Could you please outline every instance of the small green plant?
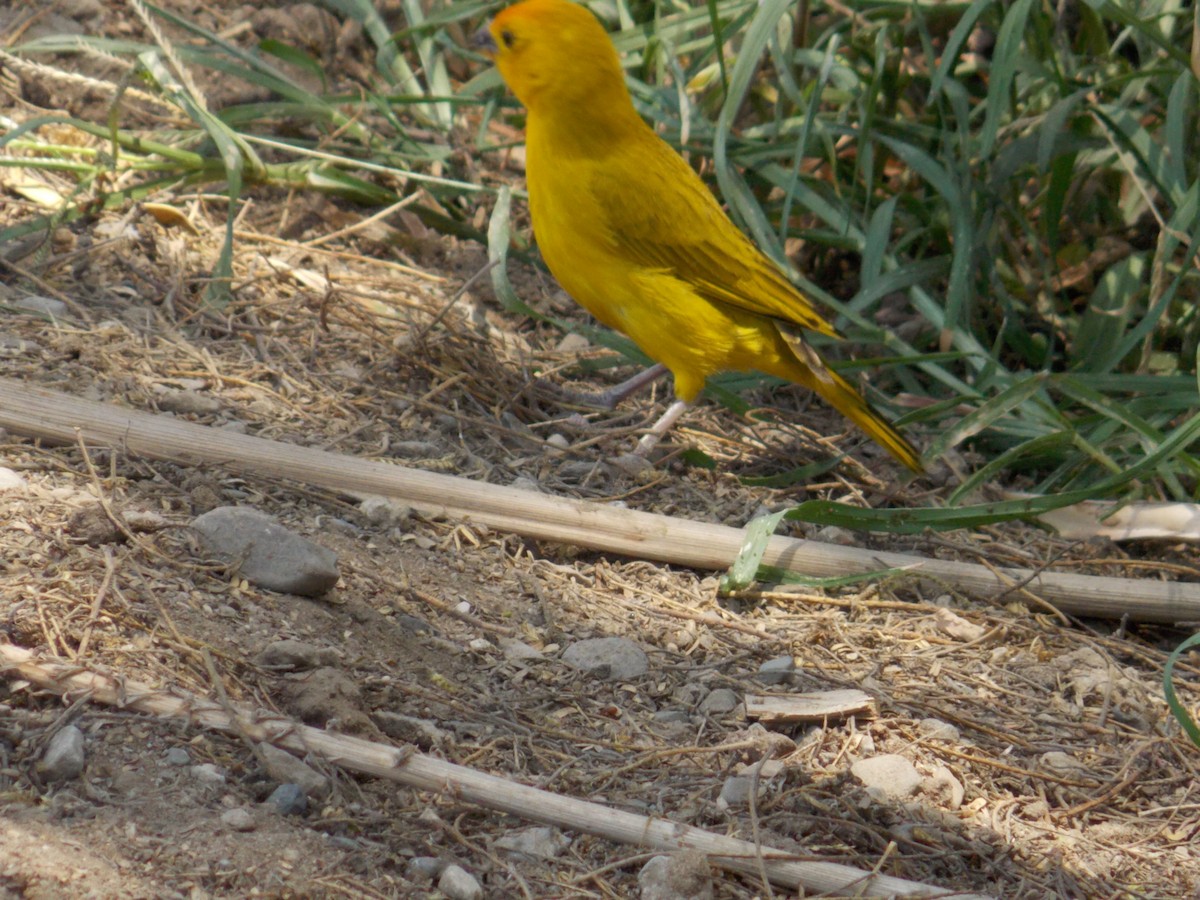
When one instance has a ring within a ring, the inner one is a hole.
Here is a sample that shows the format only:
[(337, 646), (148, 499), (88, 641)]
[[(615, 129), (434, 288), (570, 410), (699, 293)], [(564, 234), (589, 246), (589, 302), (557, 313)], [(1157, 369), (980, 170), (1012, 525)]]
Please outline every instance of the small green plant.
[(1196, 634), (1181, 643), (1171, 654), (1164, 668), (1163, 679), (1163, 690), (1169, 709), (1193, 743), (1200, 749), (1200, 728), (1188, 710), (1178, 698), (1174, 685), (1174, 667), (1183, 654), (1200, 646), (1200, 634)]

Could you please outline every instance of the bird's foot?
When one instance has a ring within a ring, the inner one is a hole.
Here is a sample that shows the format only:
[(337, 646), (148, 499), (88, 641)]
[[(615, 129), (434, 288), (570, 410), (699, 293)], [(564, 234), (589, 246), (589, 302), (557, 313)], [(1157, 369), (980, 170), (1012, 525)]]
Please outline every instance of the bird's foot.
[(651, 451), (655, 448), (662, 438), (676, 423), (688, 406), (688, 402), (676, 399), (651, 427), (649, 431), (640, 439), (633, 454), (646, 458)]
[(659, 363), (640, 372), (620, 383), (606, 390), (599, 392), (577, 392), (559, 388), (560, 393), (571, 402), (594, 408), (612, 410), (621, 402), (654, 382), (667, 373), (667, 368)]

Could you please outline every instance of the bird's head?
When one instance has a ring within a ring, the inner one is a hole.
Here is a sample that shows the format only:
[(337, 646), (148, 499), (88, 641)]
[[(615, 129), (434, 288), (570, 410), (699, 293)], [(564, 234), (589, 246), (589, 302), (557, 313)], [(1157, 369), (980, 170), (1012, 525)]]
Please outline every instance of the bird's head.
[(498, 13), (481, 36), (484, 52), (493, 58), (505, 82), (521, 102), (532, 111), (555, 109), (576, 114), (585, 113), (587, 105), (604, 103), (614, 96), (627, 104), (627, 94), (618, 56), (605, 30), (592, 13), (584, 7), (568, 0), (525, 0)]

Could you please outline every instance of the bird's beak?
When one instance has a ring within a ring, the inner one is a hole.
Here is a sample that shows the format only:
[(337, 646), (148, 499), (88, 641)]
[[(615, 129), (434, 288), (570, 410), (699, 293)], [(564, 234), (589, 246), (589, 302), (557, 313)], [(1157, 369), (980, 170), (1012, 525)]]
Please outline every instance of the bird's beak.
[(494, 39), (489, 30), (489, 26), (485, 25), (476, 32), (472, 39), (472, 45), (478, 50), (488, 57), (493, 58), (498, 49)]

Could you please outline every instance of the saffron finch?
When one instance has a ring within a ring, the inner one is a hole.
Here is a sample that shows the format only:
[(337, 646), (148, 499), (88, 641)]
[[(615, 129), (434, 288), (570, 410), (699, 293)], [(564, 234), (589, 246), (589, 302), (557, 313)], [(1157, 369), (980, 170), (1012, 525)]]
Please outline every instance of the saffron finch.
[(527, 109), (526, 172), (533, 229), (544, 260), (563, 288), (603, 324), (622, 332), (673, 374), (676, 402), (652, 429), (647, 449), (703, 390), (707, 376), (719, 372), (757, 370), (798, 383), (816, 392), (910, 469), (922, 471), (918, 452), (843, 378), (831, 370), (804, 338), (804, 331), (839, 336), (814, 305), (727, 217), (713, 195), (692, 168), (641, 119), (631, 101), (615, 47), (600, 23), (586, 8), (565, 0), (525, 0), (498, 13), (489, 25), (486, 46), (506, 83)]

